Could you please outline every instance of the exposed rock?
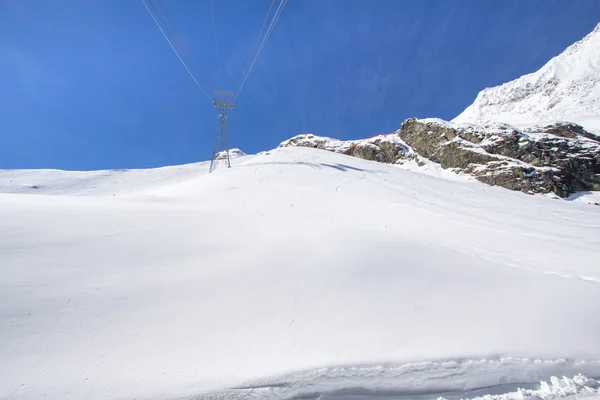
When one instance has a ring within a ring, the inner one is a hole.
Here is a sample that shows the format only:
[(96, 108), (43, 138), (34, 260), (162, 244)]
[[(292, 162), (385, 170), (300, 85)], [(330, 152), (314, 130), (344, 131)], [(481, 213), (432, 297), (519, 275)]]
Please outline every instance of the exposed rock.
[(502, 159), (477, 151), (477, 148), (467, 145), (458, 141), (452, 141), (441, 146), (431, 159), (433, 161), (440, 163), (442, 168), (455, 168), (464, 169), (472, 165), (482, 165), (491, 162), (499, 161)]
[[(556, 136), (567, 138), (571, 138), (572, 139), (577, 137), (578, 133), (581, 135), (582, 132), (584, 132), (583, 128), (577, 125), (573, 124), (556, 124), (554, 125), (546, 126), (544, 129), (545, 132), (552, 134)], [(581, 128), (578, 130), (581, 132), (577, 132), (577, 128)]]
[(522, 131), (506, 124), (494, 124), (482, 127), (468, 124), (461, 125), (433, 119), (425, 120), (408, 119), (402, 125), (397, 134), (418, 154), (440, 164), (444, 168), (452, 168), (472, 175), (482, 182), (528, 193), (547, 193), (551, 192), (563, 197), (576, 190), (600, 190), (600, 144), (594, 136), (578, 125), (566, 123), (550, 125), (542, 128), (537, 127)]
[(514, 165), (504, 160), (499, 162), (492, 162), (483, 166), (472, 165), (466, 168), (464, 172), (472, 175), (482, 182), (494, 186), (499, 186), (508, 189), (521, 191), (529, 194), (553, 192), (561, 197), (566, 197), (568, 194), (568, 188), (559, 182), (558, 183), (553, 170), (549, 169), (532, 168), (522, 165)]
[(542, 128), (538, 127), (535, 127), (529, 130), (535, 132), (544, 132), (555, 135), (560, 137), (571, 138), (584, 137), (600, 142), (600, 136), (594, 134), (585, 130), (582, 126), (572, 123), (557, 123), (552, 125), (548, 125)]
[(359, 158), (392, 164), (396, 162), (408, 153), (408, 148), (393, 141), (378, 139), (371, 141), (359, 141), (356, 145), (352, 146), (343, 153)]
[(433, 161), (439, 162), (435, 156), (440, 147), (456, 137), (456, 130), (444, 125), (433, 122), (422, 122), (416, 119), (409, 119), (404, 121), (398, 133), (399, 137), (408, 145), (421, 156), (428, 158)]

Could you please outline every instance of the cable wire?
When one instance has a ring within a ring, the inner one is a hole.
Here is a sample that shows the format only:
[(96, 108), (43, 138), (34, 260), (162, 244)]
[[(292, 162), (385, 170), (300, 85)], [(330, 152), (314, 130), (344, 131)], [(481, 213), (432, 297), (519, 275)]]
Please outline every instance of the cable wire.
[[(163, 36), (167, 41), (171, 48), (194, 82), (199, 89), (211, 100), (211, 98), (205, 90), (199, 83), (190, 70), (182, 58), (177, 50), (173, 45), (171, 41), (150, 9), (147, 4), (145, 0), (140, 0), (150, 15), (161, 32)], [(153, 8), (154, 8), (150, 0), (148, 0)]]
[(165, 28), (166, 34), (168, 36), (169, 36), (177, 38), (170, 30), (168, 24), (166, 24), (159, 12), (152, 2), (152, 0), (148, 0), (148, 2), (150, 6), (153, 11), (153, 15), (156, 15), (160, 24)]
[[(255, 52), (253, 58), (251, 54), (251, 60), (249, 66), (244, 75), (240, 86), (236, 92), (236, 97), (235, 95), (234, 102), (238, 98), (257, 60), (266, 42), (274, 24), (284, 4), (285, 0), (281, 0), (278, 7), (275, 12), (271, 21), (267, 29), (262, 36), (262, 40), (259, 45)], [(257, 42), (261, 39), (260, 33), (258, 39), (257, 37)], [(267, 19), (270, 13), (270, 11), (267, 15)], [(261, 34), (263, 29), (261, 27)]]
[(263, 39), (256, 52), (249, 67), (235, 96), (234, 100), (234, 104), (241, 92), (244, 87), (249, 75), (252, 70), (266, 43), (268, 39), (272, 33), (274, 27), (279, 19), (288, 0), (281, 0), (279, 5), (267, 30), (264, 35)]
[(178, 31), (177, 30), (168, 13), (161, 0), (157, 0), (166, 17), (168, 21), (172, 27), (175, 33), (175, 37), (179, 37)]
[(213, 30), (217, 60), (217, 66), (219, 71), (221, 71), (220, 51), (219, 49), (217, 33), (214, 11), (213, 0), (210, 0), (211, 15), (212, 19)]
[(262, 24), (260, 30), (253, 47), (250, 53), (250, 58), (245, 70), (242, 76), (245, 76), (248, 70), (250, 65), (253, 58), (253, 54), (255, 54), (255, 50), (256, 50), (261, 38), (264, 34), (264, 30), (267, 22), (272, 10), (276, 0), (272, 0), (269, 9), (266, 14)]

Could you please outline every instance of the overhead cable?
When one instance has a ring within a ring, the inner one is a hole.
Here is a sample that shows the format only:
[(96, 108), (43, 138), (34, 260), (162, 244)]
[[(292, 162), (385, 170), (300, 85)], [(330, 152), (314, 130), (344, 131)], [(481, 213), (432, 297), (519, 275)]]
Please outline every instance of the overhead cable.
[[(157, 9), (152, 2), (152, 0), (147, 0), (149, 5), (153, 12), (153, 13), (157, 18), (157, 20), (164, 29), (167, 36), (170, 37), (176, 36), (170, 30), (169, 26), (165, 21), (161, 15), (161, 14)], [(177, 43), (174, 44), (177, 45)]]
[(179, 36), (177, 29), (176, 30), (175, 26), (161, 0), (157, 0), (167, 19), (174, 31), (176, 37), (180, 37)]
[(247, 65), (245, 70), (244, 71), (243, 76), (245, 76), (248, 70), (253, 59), (253, 56), (259, 44), (261, 38), (264, 37), (264, 33), (267, 22), (272, 10), (276, 0), (272, 0), (269, 9), (266, 14), (254, 44), (252, 49), (250, 53), (250, 57), (248, 61), (248, 65)]
[(252, 70), (266, 43), (268, 39), (272, 33), (274, 27), (279, 19), (288, 0), (281, 0), (277, 9), (274, 14), (270, 24), (265, 32), (262, 40), (258, 48), (242, 81), (234, 99), (234, 103), (236, 101), (245, 85), (249, 75)]
[[(152, 18), (162, 34), (175, 54), (190, 76), (198, 88), (211, 100), (211, 98), (192, 73), (167, 35), (161, 26), (159, 22), (150, 9), (146, 3), (146, 0), (144, 0), (140, 0)], [(155, 9), (153, 5), (150, 0), (147, 0), (150, 4)]]
[(219, 49), (217, 33), (215, 18), (214, 11), (213, 0), (210, 0), (211, 15), (212, 19), (213, 30), (217, 60), (217, 65), (220, 72), (221, 70), (220, 51)]

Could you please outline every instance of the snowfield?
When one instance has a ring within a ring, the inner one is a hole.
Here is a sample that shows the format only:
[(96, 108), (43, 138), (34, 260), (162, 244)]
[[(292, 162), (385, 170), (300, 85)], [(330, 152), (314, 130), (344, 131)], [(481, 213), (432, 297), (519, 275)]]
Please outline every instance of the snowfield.
[(462, 398), (505, 394), (488, 399), (598, 397), (594, 379), (600, 374), (600, 207), (499, 189), (475, 181), (451, 180), (320, 150), (305, 148), (282, 148), (258, 155), (235, 158), (233, 168), (208, 175), (208, 163), (143, 170), (76, 172), (40, 170), (0, 172), (0, 399), (147, 399), (192, 397), (204, 399), (361, 399), (387, 392), (389, 398)]

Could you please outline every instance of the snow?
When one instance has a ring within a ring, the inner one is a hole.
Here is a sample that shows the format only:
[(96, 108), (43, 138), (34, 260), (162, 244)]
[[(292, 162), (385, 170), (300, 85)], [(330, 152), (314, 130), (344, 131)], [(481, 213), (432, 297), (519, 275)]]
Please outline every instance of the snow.
[(566, 121), (578, 123), (591, 132), (600, 133), (600, 51), (600, 23), (589, 35), (569, 47), (562, 53), (551, 60), (539, 70), (502, 85), (485, 89), (479, 93), (474, 103), (452, 121), (458, 123), (469, 122), (483, 124), (490, 121), (506, 122), (522, 128), (529, 126), (533, 123), (543, 122), (547, 124), (559, 121)]
[(460, 125), (455, 123), (438, 118), (423, 118), (421, 119), (417, 119), (417, 121), (426, 124), (430, 123), (433, 124), (441, 125), (441, 126), (453, 129), (457, 129)]
[[(365, 378), (364, 385), (405, 391), (416, 385), (424, 394), (505, 384), (535, 383), (559, 375), (600, 377), (600, 267), (600, 208), (581, 203), (530, 196), (463, 179), (450, 180), (317, 149), (285, 147), (255, 156), (235, 157), (232, 168), (208, 174), (208, 162), (146, 170), (77, 172), (42, 170), (0, 172), (0, 398), (122, 399), (197, 396), (210, 399), (289, 398), (288, 394), (348, 385)], [(284, 375), (289, 386), (272, 384)]]
[(581, 202), (589, 204), (600, 204), (600, 191), (582, 191), (576, 192), (571, 194), (568, 198), (570, 200)]
[[(247, 155), (243, 151), (237, 148), (234, 148), (229, 150), (229, 158), (231, 159), (241, 157)], [(222, 159), (226, 158), (226, 153), (227, 152), (223, 151), (217, 153), (217, 158)]]
[[(579, 374), (572, 378), (564, 377), (560, 378), (555, 376), (551, 377), (550, 382), (542, 381), (539, 389), (527, 389), (519, 388), (517, 391), (495, 395), (487, 395), (470, 398), (472, 400), (548, 400), (569, 398), (576, 395), (578, 399), (582, 397), (589, 398), (598, 398), (600, 395), (598, 388), (598, 384), (595, 380)], [(449, 400), (444, 398), (440, 398), (437, 400)]]
[(279, 148), (284, 147), (316, 147), (318, 146), (329, 151), (339, 152), (343, 152), (349, 148), (352, 144), (352, 141), (343, 141), (329, 137), (319, 136), (312, 134), (300, 134), (280, 143)]

